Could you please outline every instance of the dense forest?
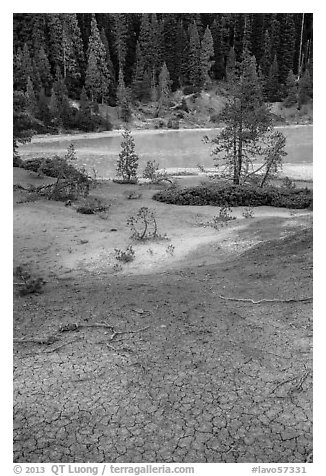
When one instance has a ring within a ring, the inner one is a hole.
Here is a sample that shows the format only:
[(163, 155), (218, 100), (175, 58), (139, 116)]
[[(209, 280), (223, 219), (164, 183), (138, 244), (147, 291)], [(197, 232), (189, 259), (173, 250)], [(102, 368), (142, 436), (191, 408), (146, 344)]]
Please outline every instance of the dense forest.
[[(14, 110), (16, 114), (16, 132), (25, 128), (34, 129), (40, 132), (63, 129), (98, 130), (99, 127), (110, 128), (110, 118), (99, 114), (99, 104), (118, 106), (121, 119), (128, 122), (131, 112), (131, 105), (153, 101), (162, 106), (171, 93), (180, 88), (184, 94), (191, 94), (209, 88), (213, 81), (228, 81), (228, 74), (243, 60), (244, 51), (255, 57), (257, 68), (265, 100), (271, 102), (285, 100), (289, 105), (296, 102), (312, 96), (312, 14), (287, 13), (277, 14), (214, 14), (210, 13), (160, 14), (137, 13), (121, 14), (114, 13), (88, 14), (28, 14), (20, 13), (13, 16), (14, 60), (13, 66), (14, 96)], [(33, 117), (33, 124), (26, 125), (27, 118)]]

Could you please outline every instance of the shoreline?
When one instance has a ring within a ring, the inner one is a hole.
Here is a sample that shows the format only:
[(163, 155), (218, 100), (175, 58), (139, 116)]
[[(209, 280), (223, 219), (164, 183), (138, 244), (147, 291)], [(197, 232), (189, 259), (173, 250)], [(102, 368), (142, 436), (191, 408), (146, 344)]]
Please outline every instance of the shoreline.
[[(60, 141), (65, 141), (89, 139), (112, 137), (119, 137), (121, 134), (121, 129), (116, 129), (111, 131), (93, 132), (87, 132), (67, 134), (45, 135), (37, 135), (33, 136), (30, 143), (46, 143)], [(158, 134), (185, 132), (204, 131), (202, 132), (214, 131), (218, 131), (222, 129), (222, 127), (209, 127), (203, 128), (200, 127), (196, 128), (165, 129), (130, 129), (134, 135)], [(313, 127), (313, 123), (309, 124), (292, 124), (276, 126), (273, 129), (293, 129), (303, 127)]]

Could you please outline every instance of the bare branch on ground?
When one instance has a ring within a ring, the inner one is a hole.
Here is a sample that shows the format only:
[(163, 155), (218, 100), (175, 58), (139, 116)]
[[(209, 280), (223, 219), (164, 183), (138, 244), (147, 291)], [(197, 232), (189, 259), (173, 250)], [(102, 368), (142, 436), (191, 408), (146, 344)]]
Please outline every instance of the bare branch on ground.
[(280, 303), (301, 302), (313, 301), (313, 297), (302, 298), (296, 299), (293, 298), (289, 299), (263, 299), (255, 301), (256, 300), (243, 298), (226, 297), (219, 295), (220, 298), (224, 300), (234, 301), (243, 302), (249, 302), (253, 304), (258, 304), (266, 302), (267, 303), (273, 303), (271, 302)]

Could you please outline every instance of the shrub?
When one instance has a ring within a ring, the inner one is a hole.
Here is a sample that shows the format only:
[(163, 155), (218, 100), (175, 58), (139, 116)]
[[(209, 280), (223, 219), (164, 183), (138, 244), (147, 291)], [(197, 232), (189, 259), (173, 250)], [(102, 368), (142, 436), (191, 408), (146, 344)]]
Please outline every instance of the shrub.
[(78, 207), (77, 207), (76, 211), (79, 213), (84, 214), (89, 214), (87, 215), (99, 213), (108, 212), (110, 205), (104, 203), (99, 199), (95, 197), (87, 197), (89, 198), (85, 199), (83, 204)]
[(171, 255), (172, 256), (174, 255), (175, 247), (174, 245), (170, 244), (169, 244), (166, 249), (166, 253)]
[(158, 183), (163, 181), (167, 181), (171, 183), (172, 185), (172, 181), (168, 176), (166, 171), (159, 171), (159, 165), (155, 160), (153, 161), (147, 161), (147, 163), (143, 172), (143, 178), (149, 179), (152, 183)]
[(154, 122), (154, 128), (157, 129), (161, 129), (165, 127), (165, 123), (163, 119), (159, 119)]
[(135, 258), (135, 252), (130, 244), (126, 249), (127, 250), (123, 250), (115, 248), (114, 250), (116, 254), (116, 257), (115, 257), (118, 261), (122, 261), (124, 263), (130, 262), (134, 260)]
[(286, 189), (290, 189), (291, 190), (295, 188), (296, 188), (296, 186), (294, 182), (288, 177), (287, 176), (283, 179), (282, 184), (282, 188)]
[(237, 185), (209, 183), (203, 185), (185, 188), (176, 188), (170, 187), (154, 194), (153, 199), (162, 202), (179, 205), (190, 205), (237, 206), (269, 206), (299, 209), (308, 208), (312, 208), (313, 198), (313, 194), (311, 190), (307, 189), (285, 189), (273, 187), (268, 187), (264, 188), (247, 185)]
[(143, 178), (149, 179), (152, 182), (156, 180), (158, 172), (159, 166), (159, 165), (155, 160), (153, 161), (147, 161), (145, 168), (143, 172)]
[(251, 206), (249, 206), (244, 209), (242, 213), (243, 217), (247, 219), (255, 217), (254, 216), (254, 212)]
[(232, 209), (228, 206), (222, 206), (220, 209), (218, 218), (223, 222), (227, 222), (236, 219), (235, 217), (231, 217), (230, 213), (232, 213)]
[(179, 122), (178, 118), (170, 118), (167, 123), (167, 128), (172, 129), (179, 129)]
[(146, 207), (141, 207), (135, 216), (128, 217), (127, 224), (131, 229), (132, 233), (131, 238), (138, 240), (145, 240), (159, 238), (158, 229), (157, 225), (156, 218), (153, 211)]
[(14, 155), (13, 158), (13, 167), (22, 167), (23, 163), (23, 161), (18, 155)]
[(21, 167), (28, 170), (54, 178), (57, 178), (61, 175), (76, 177), (79, 176), (84, 176), (84, 174), (76, 169), (73, 165), (67, 163), (66, 159), (56, 155), (51, 158), (44, 158), (40, 157), (31, 159), (24, 161)]

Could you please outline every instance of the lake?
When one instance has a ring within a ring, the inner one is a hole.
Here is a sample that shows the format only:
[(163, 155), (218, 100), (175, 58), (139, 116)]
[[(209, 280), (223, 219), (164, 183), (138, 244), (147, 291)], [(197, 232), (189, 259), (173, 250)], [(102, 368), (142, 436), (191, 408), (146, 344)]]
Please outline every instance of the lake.
[[(203, 136), (215, 137), (217, 131), (210, 129), (194, 129), (192, 130), (141, 130), (133, 131), (136, 147), (136, 152), (140, 158), (139, 172), (142, 171), (148, 160), (156, 160), (163, 169), (194, 169), (199, 164), (211, 169), (214, 165), (213, 158), (210, 154), (211, 146), (203, 142)], [(118, 130), (109, 132), (43, 137), (37, 136), (33, 138), (31, 143), (20, 146), (19, 152), (23, 158), (28, 158), (42, 156), (50, 156), (55, 154), (64, 155), (69, 145), (73, 143), (77, 152), (79, 164), (84, 164), (89, 171), (94, 167), (99, 178), (111, 178), (115, 176), (116, 163), (120, 150), (121, 136)], [(288, 154), (284, 160), (284, 174), (298, 178), (312, 179), (313, 143), (313, 125), (303, 125), (301, 126), (289, 126), (277, 128), (283, 132), (287, 139), (286, 150)]]

